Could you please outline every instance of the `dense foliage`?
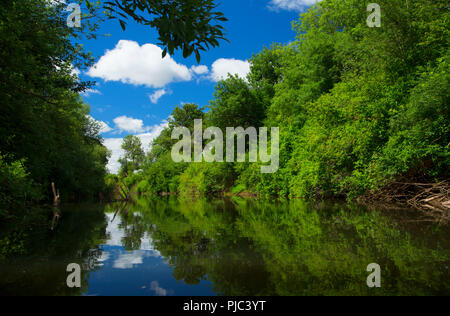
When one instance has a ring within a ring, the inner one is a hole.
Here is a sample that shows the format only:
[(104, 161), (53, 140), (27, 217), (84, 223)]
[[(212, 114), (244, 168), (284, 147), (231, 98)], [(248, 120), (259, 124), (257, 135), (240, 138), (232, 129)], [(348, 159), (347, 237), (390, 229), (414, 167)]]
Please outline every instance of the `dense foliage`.
[[(369, 28), (366, 23), (367, 15), (366, 4), (357, 0), (324, 0), (309, 9), (293, 26), (298, 33), (296, 41), (286, 46), (275, 44), (252, 57), (251, 70), (246, 79), (231, 77), (218, 83), (208, 111), (192, 116), (189, 122), (173, 120), (173, 125), (192, 126), (194, 118), (204, 118), (204, 125), (221, 127), (280, 126), (280, 170), (273, 174), (261, 174), (257, 163), (193, 163), (177, 168), (170, 159), (171, 127), (165, 130), (155, 142), (144, 172), (143, 181), (147, 181), (148, 186), (141, 185), (140, 193), (147, 189), (153, 193), (173, 191), (177, 183), (179, 194), (205, 194), (230, 190), (235, 192), (248, 191), (264, 195), (300, 197), (354, 197), (378, 189), (398, 179), (431, 182), (448, 179), (450, 131), (449, 82), (449, 17), (447, 0), (378, 0), (382, 9), (382, 24), (380, 28)], [(189, 108), (175, 110), (189, 112)]]
[[(81, 81), (76, 72), (92, 65), (95, 59), (79, 43), (81, 38), (95, 39), (101, 23), (108, 19), (117, 19), (124, 30), (129, 19), (143, 25), (158, 29), (160, 43), (165, 48), (163, 55), (181, 49), (185, 58), (194, 53), (200, 62), (200, 52), (219, 45), (219, 40), (225, 40), (223, 27), (219, 23), (227, 21), (222, 12), (217, 12), (214, 0), (171, 1), (105, 1), (75, 0), (81, 7), (83, 24), (67, 27), (67, 2), (62, 0), (13, 0), (0, 3), (0, 128), (0, 218), (23, 218), (22, 213), (38, 202), (50, 200), (51, 195), (50, 184), (54, 182), (63, 200), (76, 200), (93, 197), (101, 192), (110, 194), (119, 178), (109, 176), (105, 181), (108, 153), (99, 134), (101, 126), (89, 116), (89, 106), (82, 101), (80, 93), (90, 88), (94, 83)], [(143, 152), (137, 138), (130, 137), (124, 144), (128, 156), (122, 159), (122, 174), (132, 176), (141, 167)], [(132, 179), (127, 184), (134, 183)]]
[(51, 196), (51, 182), (55, 183), (63, 200), (86, 198), (90, 198), (103, 190), (108, 151), (102, 144), (99, 134), (100, 127), (89, 115), (89, 107), (81, 101), (80, 93), (90, 86), (90, 82), (82, 82), (74, 72), (74, 68), (82, 68), (90, 65), (93, 60), (74, 40), (78, 36), (76, 31), (66, 26), (66, 21), (57, 7), (49, 6), (47, 1), (34, 1), (19, 0), (1, 2), (0, 7), (0, 190), (0, 218), (13, 218), (21, 216), (22, 212), (31, 213), (30, 206), (38, 202), (49, 200)]

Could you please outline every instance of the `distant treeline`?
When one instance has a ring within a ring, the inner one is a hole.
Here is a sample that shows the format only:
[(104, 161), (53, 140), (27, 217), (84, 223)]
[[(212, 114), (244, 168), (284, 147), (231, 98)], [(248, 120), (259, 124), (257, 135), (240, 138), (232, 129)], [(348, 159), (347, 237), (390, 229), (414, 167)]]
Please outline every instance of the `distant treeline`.
[[(296, 41), (287, 45), (275, 44), (252, 57), (251, 70), (246, 79), (231, 77), (218, 83), (213, 99), (206, 109), (193, 104), (187, 104), (174, 110), (168, 126), (153, 143), (150, 154), (144, 155), (138, 140), (130, 136), (124, 145), (127, 155), (122, 161), (121, 178), (128, 187), (135, 187), (137, 192), (150, 194), (173, 193), (192, 195), (203, 195), (226, 192), (240, 193), (244, 192), (265, 196), (312, 198), (333, 197), (352, 198), (376, 192), (396, 181), (438, 182), (449, 178), (450, 109), (449, 102), (449, 19), (448, 2), (441, 0), (377, 0), (382, 10), (381, 27), (368, 28), (366, 3), (359, 0), (325, 0), (308, 9), (293, 26), (297, 33)], [(280, 170), (272, 174), (261, 174), (259, 163), (174, 163), (171, 157), (171, 148), (177, 141), (171, 139), (172, 129), (183, 125), (193, 131), (194, 119), (203, 119), (204, 126), (229, 127), (280, 127)]]

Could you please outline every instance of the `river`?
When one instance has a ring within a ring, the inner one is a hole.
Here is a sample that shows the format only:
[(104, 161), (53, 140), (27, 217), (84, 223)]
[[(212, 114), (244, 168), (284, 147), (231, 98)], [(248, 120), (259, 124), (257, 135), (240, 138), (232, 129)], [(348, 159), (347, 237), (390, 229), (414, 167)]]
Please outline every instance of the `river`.
[[(47, 228), (31, 235), (32, 251), (0, 261), (0, 295), (137, 295), (141, 296), (204, 295), (251, 296), (258, 295), (450, 295), (450, 227), (426, 221), (421, 212), (409, 209), (342, 204), (337, 202), (307, 203), (299, 200), (287, 202), (262, 201), (243, 198), (186, 200), (172, 198), (142, 199), (132, 204), (82, 205), (63, 205), (59, 223), (53, 231)], [(81, 288), (68, 288), (66, 281), (70, 273), (65, 270), (71, 262), (81, 266)], [(371, 262), (380, 266), (381, 287), (369, 288), (366, 281), (369, 274), (367, 267)]]

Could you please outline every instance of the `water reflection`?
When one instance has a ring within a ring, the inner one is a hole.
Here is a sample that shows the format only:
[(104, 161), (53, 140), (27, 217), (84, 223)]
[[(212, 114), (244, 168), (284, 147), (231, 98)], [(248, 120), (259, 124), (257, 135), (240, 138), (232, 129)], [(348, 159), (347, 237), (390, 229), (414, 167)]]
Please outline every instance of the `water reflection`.
[[(37, 233), (33, 238), (28, 256), (10, 259), (0, 263), (0, 294), (83, 295), (349, 295), (403, 295), (450, 294), (449, 278), (450, 250), (449, 228), (423, 224), (417, 212), (402, 210), (369, 210), (361, 207), (327, 203), (312, 205), (299, 201), (278, 204), (245, 199), (184, 201), (175, 199), (141, 199), (132, 205), (80, 206), (63, 209), (60, 223), (54, 231)], [(65, 286), (67, 264), (74, 262), (83, 265), (82, 289), (70, 289)], [(380, 264), (382, 271), (382, 288), (370, 290), (366, 284), (366, 266), (373, 262)]]

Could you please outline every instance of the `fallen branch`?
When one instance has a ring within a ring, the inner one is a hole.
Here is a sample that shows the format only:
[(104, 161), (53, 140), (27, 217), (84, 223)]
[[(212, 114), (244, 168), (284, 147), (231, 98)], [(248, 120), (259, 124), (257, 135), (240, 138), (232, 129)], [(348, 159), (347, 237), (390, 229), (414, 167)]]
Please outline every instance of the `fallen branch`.
[(441, 224), (443, 222), (450, 223), (450, 185), (447, 180), (436, 183), (398, 182), (393, 182), (380, 190), (367, 195), (364, 200), (367, 201), (382, 201), (392, 203), (396, 203), (407, 204), (412, 207), (423, 211), (425, 216), (433, 219), (431, 220)]

